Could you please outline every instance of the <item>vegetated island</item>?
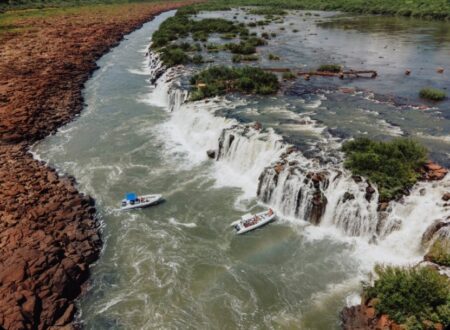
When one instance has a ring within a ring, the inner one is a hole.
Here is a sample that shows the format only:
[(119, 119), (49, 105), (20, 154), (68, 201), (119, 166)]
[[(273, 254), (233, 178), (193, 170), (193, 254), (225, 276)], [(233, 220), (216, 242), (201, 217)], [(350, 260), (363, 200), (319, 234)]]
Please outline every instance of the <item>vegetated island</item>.
[[(342, 315), (343, 329), (443, 329), (450, 324), (450, 278), (440, 273), (440, 267), (450, 267), (449, 217), (448, 219), (437, 220), (427, 229), (422, 238), (422, 247), (427, 251), (424, 262), (412, 267), (375, 266), (375, 278), (374, 284), (366, 283), (363, 289), (362, 301), (360, 305), (344, 308)], [(346, 154), (345, 167), (357, 175), (362, 175), (378, 187), (380, 204), (379, 210), (384, 208), (391, 199), (398, 199), (409, 194), (409, 189), (419, 180), (440, 180), (447, 174), (447, 170), (427, 160), (427, 150), (417, 142), (403, 138), (385, 142), (374, 141), (366, 138), (358, 138), (343, 144), (343, 150)], [(450, 193), (441, 197), (444, 202), (450, 200)]]
[(52, 8), (34, 8), (36, 3), (25, 2), (16, 7), (25, 6), (27, 10), (8, 11), (6, 5), (1, 6), (0, 23), (0, 199), (0, 329), (44, 329), (52, 326), (70, 328), (76, 309), (73, 301), (82, 291), (82, 286), (89, 275), (89, 265), (97, 259), (101, 248), (101, 244), (94, 202), (91, 198), (78, 192), (73, 178), (60, 176), (45, 164), (34, 159), (28, 150), (31, 144), (56, 131), (58, 127), (68, 122), (82, 110), (83, 104), (81, 93), (84, 83), (96, 67), (96, 60), (121, 40), (124, 35), (131, 32), (160, 12), (176, 8), (194, 2), (190, 1), (167, 2), (161, 3), (120, 3), (62, 7), (55, 1)]

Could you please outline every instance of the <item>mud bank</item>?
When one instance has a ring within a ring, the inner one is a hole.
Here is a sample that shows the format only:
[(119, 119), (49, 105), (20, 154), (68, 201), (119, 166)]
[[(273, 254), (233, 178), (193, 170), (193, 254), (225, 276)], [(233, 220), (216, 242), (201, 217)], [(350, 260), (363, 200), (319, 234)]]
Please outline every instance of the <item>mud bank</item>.
[(123, 8), (102, 6), (49, 16), (25, 18), (16, 23), (19, 32), (3, 34), (0, 38), (2, 45), (0, 49), (0, 263), (0, 329), (40, 329), (70, 325), (76, 311), (73, 301), (83, 291), (83, 284), (89, 276), (89, 266), (98, 258), (101, 246), (94, 200), (78, 192), (73, 178), (61, 177), (43, 163), (34, 159), (28, 150), (31, 144), (55, 132), (57, 128), (69, 122), (83, 109), (82, 90), (85, 82), (97, 67), (96, 61), (127, 34), (136, 29), (155, 15), (194, 2), (185, 1), (161, 4), (124, 5)]

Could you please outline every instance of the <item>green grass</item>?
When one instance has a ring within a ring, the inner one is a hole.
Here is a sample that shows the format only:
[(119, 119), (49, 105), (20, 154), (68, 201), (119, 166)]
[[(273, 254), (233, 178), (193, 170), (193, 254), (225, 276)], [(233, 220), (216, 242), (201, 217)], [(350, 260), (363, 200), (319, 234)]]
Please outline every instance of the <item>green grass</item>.
[(428, 100), (437, 101), (441, 101), (445, 99), (446, 98), (446, 94), (443, 90), (432, 88), (424, 88), (419, 92), (420, 97)]
[(433, 269), (427, 267), (413, 268), (389, 267), (376, 266), (375, 270), (378, 277), (373, 286), (365, 286), (364, 290), (367, 298), (375, 299), (375, 308), (378, 315), (386, 314), (399, 324), (404, 324), (408, 325), (408, 329), (430, 329), (425, 327), (423, 321), (430, 321), (443, 324), (445, 326), (450, 324), (450, 284), (448, 278), (441, 275)]
[(377, 185), (380, 196), (380, 200), (390, 200), (401, 194), (404, 189), (408, 189), (418, 180), (419, 176), (417, 170), (423, 165), (427, 158), (427, 150), (418, 143), (412, 140), (403, 138), (395, 139), (389, 142), (381, 142), (375, 141), (365, 138), (358, 138), (353, 141), (346, 142), (342, 148), (346, 155), (345, 167), (353, 172), (353, 174), (363, 176), (367, 178), (373, 183)]
[(341, 66), (337, 64), (321, 64), (317, 69), (317, 71), (322, 72), (328, 72), (339, 73), (341, 70)]
[(248, 66), (236, 68), (223, 66), (214, 66), (200, 72), (191, 78), (191, 83), (194, 87), (191, 96), (191, 100), (198, 100), (210, 97), (221, 95), (232, 92), (240, 92), (248, 94), (257, 94), (264, 95), (273, 94), (277, 92), (279, 88), (279, 83), (277, 78), (274, 74), (266, 72), (262, 69)]

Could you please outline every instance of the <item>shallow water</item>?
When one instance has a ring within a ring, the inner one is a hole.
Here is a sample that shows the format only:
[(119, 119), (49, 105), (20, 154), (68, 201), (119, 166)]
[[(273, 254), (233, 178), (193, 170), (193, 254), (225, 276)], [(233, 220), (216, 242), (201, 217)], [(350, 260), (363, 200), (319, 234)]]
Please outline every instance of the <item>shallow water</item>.
[[(426, 27), (421, 34), (405, 29), (381, 29), (379, 23), (361, 30), (356, 22), (351, 29), (332, 25), (315, 25), (314, 20), (324, 20), (332, 14), (319, 13), (322, 17), (289, 16), (285, 20), (286, 27), (296, 26), (301, 31), (297, 40), (289, 34), (279, 36), (260, 49), (261, 54), (278, 53), (283, 57), (278, 66), (299, 65), (299, 57), (306, 66), (311, 66), (315, 57), (345, 59), (345, 64), (353, 67), (362, 57), (387, 77), (380, 81), (325, 81), (299, 82), (289, 87), (286, 97), (241, 99), (232, 97), (228, 103), (217, 103), (218, 113), (229, 118), (215, 117), (203, 109), (212, 105), (199, 103), (187, 111), (170, 113), (165, 110), (149, 83), (150, 74), (145, 55), (151, 34), (163, 20), (175, 12), (161, 14), (141, 29), (131, 34), (117, 47), (99, 61), (100, 68), (88, 82), (84, 92), (86, 108), (79, 118), (35, 147), (34, 152), (62, 172), (75, 175), (81, 190), (95, 197), (102, 224), (105, 243), (102, 255), (93, 271), (90, 289), (80, 302), (81, 314), (79, 318), (87, 329), (147, 329), (151, 328), (224, 329), (339, 329), (339, 312), (344, 305), (357, 302), (360, 285), (375, 262), (409, 263), (418, 260), (422, 251), (414, 250), (403, 230), (378, 246), (371, 244), (364, 238), (349, 238), (332, 226), (312, 227), (303, 222), (281, 217), (263, 229), (244, 236), (236, 236), (228, 225), (244, 213), (262, 209), (254, 197), (258, 174), (276, 156), (260, 145), (258, 162), (252, 163), (239, 159), (224, 164), (206, 159), (205, 150), (217, 144), (217, 127), (227, 127), (238, 121), (252, 121), (256, 119), (291, 141), (314, 153), (318, 144), (335, 136), (363, 133), (382, 138), (403, 135), (419, 136), (428, 143), (436, 157), (448, 162), (449, 144), (448, 102), (443, 103), (436, 109), (424, 111), (376, 102), (362, 94), (348, 95), (336, 91), (341, 86), (358, 86), (384, 95), (395, 90), (396, 95), (418, 101), (411, 91), (417, 81), (406, 87), (397, 84), (395, 79), (403, 79), (404, 54), (418, 50), (417, 38), (425, 40), (444, 24), (412, 21), (401, 22), (408, 27)], [(162, 193), (167, 201), (156, 207), (124, 213), (114, 211), (125, 191)], [(445, 85), (446, 80), (435, 79), (434, 66), (445, 65), (450, 69), (448, 57), (441, 57), (448, 49), (448, 39), (439, 39), (440, 43), (427, 42), (423, 55), (409, 58), (408, 66), (419, 65), (431, 52), (435, 56), (425, 64), (432, 71), (423, 78)], [(376, 41), (381, 45), (395, 42), (403, 45), (405, 52), (387, 61), (378, 58), (380, 48), (369, 49), (367, 43)], [(407, 205), (397, 209), (402, 220), (412, 214), (411, 227), (425, 214), (417, 211), (412, 213)], [(350, 45), (356, 44), (364, 51), (352, 57)], [(321, 87), (319, 92), (305, 93), (305, 87)], [(246, 164), (242, 171), (236, 170), (241, 164)], [(422, 202), (432, 204), (431, 197)], [(410, 233), (413, 240), (420, 235)], [(262, 60), (262, 65), (273, 65)]]

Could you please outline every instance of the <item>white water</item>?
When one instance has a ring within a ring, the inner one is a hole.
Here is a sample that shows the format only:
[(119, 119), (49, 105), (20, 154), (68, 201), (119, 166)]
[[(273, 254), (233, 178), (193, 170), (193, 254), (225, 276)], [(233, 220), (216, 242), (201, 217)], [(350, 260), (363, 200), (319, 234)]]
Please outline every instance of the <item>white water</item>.
[[(380, 217), (381, 213), (377, 212), (378, 193), (376, 188), (369, 201), (366, 197), (366, 189), (369, 185), (364, 178), (361, 182), (355, 182), (350, 173), (333, 161), (323, 164), (313, 159), (307, 159), (299, 151), (279, 159), (289, 146), (271, 129), (260, 131), (249, 125), (240, 124), (235, 120), (216, 116), (215, 112), (221, 108), (232, 108), (233, 104), (219, 98), (197, 102), (185, 102), (188, 96), (180, 87), (177, 77), (181, 75), (182, 68), (169, 69), (159, 80), (150, 97), (153, 103), (164, 107), (172, 112), (171, 120), (163, 125), (163, 131), (167, 134), (169, 149), (182, 153), (195, 165), (207, 160), (206, 150), (216, 150), (216, 162), (213, 174), (217, 186), (232, 186), (242, 188), (243, 198), (250, 199), (256, 197), (256, 191), (264, 203), (274, 208), (282, 218), (289, 219), (293, 224), (311, 221), (320, 225), (303, 231), (312, 238), (324, 235), (355, 244), (355, 257), (362, 260), (361, 268), (363, 272), (370, 271), (375, 263), (411, 264), (420, 260), (424, 252), (421, 243), (421, 236), (429, 225), (436, 219), (443, 219), (449, 214), (448, 208), (444, 208), (440, 198), (449, 187), (449, 178), (437, 183), (418, 183), (409, 196), (405, 196), (400, 202), (391, 202), (387, 211)], [(313, 201), (318, 195), (327, 200), (323, 210), (315, 208)], [(320, 173), (325, 178), (315, 184), (311, 179), (313, 173)], [(311, 122), (319, 135), (325, 130)], [(277, 162), (282, 166), (278, 174), (274, 168)], [(333, 141), (329, 141), (329, 149), (336, 148)], [(317, 108), (321, 103), (317, 102), (310, 107)], [(258, 189), (258, 179), (261, 175), (260, 184)]]

